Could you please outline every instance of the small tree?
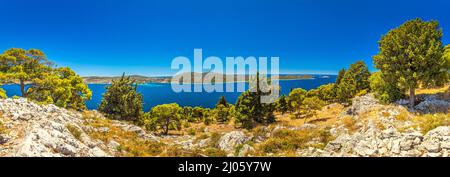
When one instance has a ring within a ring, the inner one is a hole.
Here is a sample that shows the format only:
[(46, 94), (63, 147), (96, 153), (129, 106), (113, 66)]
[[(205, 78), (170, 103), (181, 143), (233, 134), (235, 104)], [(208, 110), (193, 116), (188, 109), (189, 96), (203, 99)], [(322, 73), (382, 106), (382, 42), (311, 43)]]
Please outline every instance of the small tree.
[(337, 85), (339, 85), (346, 72), (345, 68), (342, 68), (338, 73), (335, 83)]
[[(332, 83), (330, 84), (322, 85), (317, 88), (318, 89), (313, 89), (309, 91), (308, 92), (308, 97), (312, 97), (316, 96), (317, 97), (321, 100), (328, 102), (334, 102), (336, 99), (336, 88), (334, 83)], [(309, 92), (314, 92), (314, 94), (313, 94)]]
[(279, 99), (276, 106), (276, 110), (282, 113), (282, 114), (286, 113), (289, 109), (288, 103), (285, 95), (282, 95)]
[(213, 114), (214, 111), (208, 108), (204, 108), (206, 109), (203, 109), (203, 115), (202, 120), (205, 125), (209, 125), (215, 122), (216, 120)]
[(358, 61), (350, 65), (349, 69), (347, 70), (337, 86), (336, 93), (337, 100), (344, 103), (349, 102), (351, 98), (362, 93), (366, 93), (370, 89), (370, 85), (368, 80), (370, 76), (370, 73), (366, 64), (362, 61)]
[(302, 108), (306, 114), (307, 115), (305, 119), (305, 124), (307, 121), (307, 117), (315, 115), (317, 110), (321, 109), (326, 103), (322, 100), (317, 97), (306, 97), (302, 102)]
[(192, 113), (192, 120), (191, 118), (190, 122), (198, 122), (202, 121), (204, 116), (206, 112), (204, 108), (197, 106), (193, 108)]
[(103, 95), (103, 98), (99, 106), (98, 110), (106, 114), (109, 118), (127, 120), (138, 120), (142, 113), (142, 101), (143, 99), (141, 94), (137, 92), (137, 86), (134, 80), (131, 80), (130, 77), (127, 77), (123, 74), (119, 80), (114, 80), (111, 85), (106, 87), (106, 91)]
[(33, 79), (39, 78), (45, 73), (50, 72), (52, 64), (48, 60), (44, 53), (42, 51), (35, 49), (26, 50), (18, 48), (12, 48), (5, 51), (0, 57), (0, 72), (8, 74), (8, 79), (13, 82), (18, 82), (20, 86), (22, 97), (27, 97), (27, 93), (25, 89), (25, 83), (32, 83)]
[(215, 120), (217, 120), (217, 122), (223, 123), (228, 122), (230, 118), (230, 114), (229, 109), (228, 107), (221, 104), (220, 104), (214, 109), (212, 114)]
[(235, 106), (236, 114), (236, 121), (246, 128), (252, 128), (255, 123), (271, 123), (275, 121), (275, 116), (274, 118), (273, 112), (275, 109), (275, 104), (272, 103), (268, 104), (261, 102), (261, 97), (266, 93), (263, 93), (260, 87), (260, 77), (258, 72), (256, 74), (255, 82), (251, 82), (250, 87), (251, 91), (247, 91), (243, 93), (239, 96)]
[(295, 116), (295, 118), (299, 118), (301, 114), (301, 108), (303, 100), (306, 98), (307, 92), (307, 91), (301, 88), (299, 88), (292, 90), (289, 94), (288, 98), (288, 102), (290, 106), (291, 110), (291, 112), (293, 112)]
[(193, 117), (193, 108), (189, 106), (185, 106), (185, 108), (184, 106), (181, 112), (182, 119), (187, 121), (190, 122), (191, 122), (191, 121)]
[(222, 105), (226, 107), (228, 106), (228, 104), (224, 96), (221, 96), (219, 100), (216, 105), (216, 109), (219, 105)]
[(425, 22), (418, 18), (406, 22), (399, 27), (390, 31), (380, 39), (379, 44), (379, 53), (375, 56), (373, 58), (376, 68), (380, 69), (383, 77), (395, 78), (399, 85), (409, 90), (410, 104), (410, 108), (413, 108), (415, 100), (415, 89), (418, 87), (419, 83), (425, 86), (438, 84), (442, 84), (442, 76), (446, 75), (445, 61), (442, 56), (443, 47), (441, 42), (442, 32), (437, 21), (431, 21)]
[(181, 129), (181, 117), (180, 113), (182, 109), (179, 105), (175, 103), (170, 103), (172, 104), (164, 104), (153, 107), (150, 112), (150, 117), (149, 121), (143, 121), (147, 123), (146, 127), (150, 127), (150, 129), (155, 129), (155, 127), (158, 127), (163, 130), (163, 134), (167, 136), (169, 129), (177, 129), (177, 130)]

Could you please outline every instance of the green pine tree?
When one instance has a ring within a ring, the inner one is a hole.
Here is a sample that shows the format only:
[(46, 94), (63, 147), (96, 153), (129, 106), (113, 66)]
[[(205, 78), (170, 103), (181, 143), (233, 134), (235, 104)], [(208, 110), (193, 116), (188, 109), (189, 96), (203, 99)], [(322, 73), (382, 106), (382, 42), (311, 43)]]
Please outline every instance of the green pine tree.
[(448, 81), (444, 79), (448, 74), (448, 69), (445, 65), (445, 60), (442, 56), (443, 50), (441, 39), (443, 34), (438, 22), (436, 21), (424, 21), (418, 18), (413, 20), (408, 21), (384, 35), (379, 42), (379, 53), (375, 56), (373, 58), (376, 68), (380, 69), (382, 76), (391, 79), (395, 79), (399, 86), (409, 90), (410, 104), (410, 108), (413, 108), (415, 100), (415, 90), (420, 84), (424, 86), (436, 85), (440, 85)]

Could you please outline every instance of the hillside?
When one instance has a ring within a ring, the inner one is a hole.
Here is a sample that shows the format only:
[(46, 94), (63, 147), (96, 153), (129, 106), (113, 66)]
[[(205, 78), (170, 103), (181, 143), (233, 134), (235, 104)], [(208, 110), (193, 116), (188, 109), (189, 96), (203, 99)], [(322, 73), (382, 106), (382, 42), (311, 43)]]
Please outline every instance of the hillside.
[(194, 124), (182, 131), (171, 131), (168, 136), (159, 135), (146, 131), (142, 128), (127, 122), (107, 119), (101, 114), (95, 111), (78, 112), (57, 107), (53, 105), (41, 105), (22, 99), (0, 99), (0, 156), (153, 156), (339, 156), (405, 156), (448, 157), (450, 152), (450, 99), (448, 88), (445, 92), (418, 95), (421, 102), (416, 105), (416, 112), (411, 112), (403, 106), (395, 104), (389, 105), (382, 105), (370, 94), (354, 98), (351, 105), (346, 107), (336, 103), (324, 107), (314, 116), (307, 119), (290, 119), (288, 114), (283, 115), (277, 114), (277, 122), (268, 126), (259, 126), (251, 130), (247, 130), (236, 128), (233, 123), (206, 125), (202, 123)]

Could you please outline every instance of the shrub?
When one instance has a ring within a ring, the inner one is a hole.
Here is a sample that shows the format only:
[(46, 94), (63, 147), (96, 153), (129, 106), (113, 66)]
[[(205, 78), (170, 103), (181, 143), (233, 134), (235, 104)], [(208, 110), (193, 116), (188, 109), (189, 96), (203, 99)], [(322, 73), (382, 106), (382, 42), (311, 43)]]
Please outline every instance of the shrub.
[[(327, 143), (333, 139), (331, 135), (328, 130), (324, 129), (302, 130), (291, 130), (283, 129), (275, 132), (272, 137), (262, 144), (260, 148), (266, 153), (271, 153), (290, 152), (305, 148), (312, 146), (320, 147), (324, 147)], [(318, 140), (319, 144), (310, 144), (311, 140)]]
[(143, 117), (145, 118), (143, 121), (147, 129), (152, 130), (161, 129), (163, 130), (163, 134), (167, 135), (169, 130), (172, 129), (180, 130), (182, 128), (181, 123), (181, 117), (180, 113), (182, 109), (179, 105), (175, 103), (170, 103), (172, 104), (164, 104), (153, 107), (150, 112)]
[(370, 73), (366, 64), (362, 61), (358, 61), (352, 64), (351, 64), (349, 68), (342, 77), (342, 78), (336, 86), (337, 86), (336, 95), (338, 101), (341, 102), (346, 103), (350, 102), (352, 98), (362, 91), (370, 88), (368, 78), (369, 80)]
[(216, 148), (207, 148), (203, 151), (204, 155), (205, 155), (209, 157), (225, 157), (227, 156), (226, 152), (220, 149)]
[(346, 116), (342, 118), (341, 119), (342, 124), (348, 129), (348, 130), (353, 131), (357, 130), (358, 127), (356, 125), (356, 121), (353, 117), (349, 116)]
[(375, 93), (375, 97), (384, 103), (390, 103), (405, 97), (404, 92), (404, 90), (400, 89), (394, 82), (390, 82), (384, 81), (388, 78), (384, 78), (384, 77), (380, 71), (372, 73), (372, 74), (369, 79), (370, 83), (370, 86), (371, 90)]
[(284, 95), (282, 95), (278, 100), (276, 104), (276, 110), (282, 113), (282, 114), (286, 113), (289, 109), (289, 108), (286, 96)]
[(450, 126), (450, 114), (444, 114), (440, 113), (442, 114), (427, 114), (418, 116), (414, 118), (414, 122), (415, 122), (417, 127), (421, 130), (423, 134), (425, 134), (429, 131), (434, 129), (440, 126)]
[(218, 104), (214, 110), (212, 110), (212, 114), (211, 117), (212, 117), (219, 122), (222, 123), (228, 122), (230, 120), (231, 116), (229, 107)]
[(68, 124), (67, 126), (66, 124), (66, 127), (69, 131), (76, 139), (80, 139), (82, 133), (79, 128), (73, 125)]
[(190, 128), (187, 130), (188, 134), (193, 136), (197, 134), (196, 133), (195, 129), (191, 128)]
[(307, 92), (307, 91), (301, 88), (299, 88), (292, 90), (289, 94), (288, 98), (288, 102), (291, 110), (291, 112), (293, 112), (297, 119), (298, 117), (299, 119), (302, 103), (305, 98), (306, 98)]
[(130, 77), (125, 77), (125, 75), (121, 75), (123, 76), (118, 80), (114, 80), (111, 85), (106, 87), (107, 91), (103, 94), (103, 98), (99, 106), (98, 110), (106, 114), (109, 118), (125, 120), (130, 120), (137, 121), (142, 114), (142, 101), (143, 99), (141, 94), (136, 91), (137, 87), (135, 80), (131, 80)]
[(1, 88), (0, 89), (0, 98), (7, 98), (6, 91)]

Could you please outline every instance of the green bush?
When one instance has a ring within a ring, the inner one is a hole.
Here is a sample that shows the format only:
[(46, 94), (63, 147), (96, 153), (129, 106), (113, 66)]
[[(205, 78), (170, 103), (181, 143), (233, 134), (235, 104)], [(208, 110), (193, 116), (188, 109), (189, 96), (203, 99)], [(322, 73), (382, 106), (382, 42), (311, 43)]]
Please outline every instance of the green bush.
[(386, 82), (381, 72), (373, 72), (369, 79), (370, 83), (371, 90), (375, 93), (375, 97), (384, 103), (390, 103), (405, 97), (404, 90), (400, 89), (395, 83), (390, 82)]
[[(312, 146), (323, 148), (327, 143), (333, 139), (332, 135), (325, 129), (303, 130), (291, 130), (283, 129), (275, 132), (271, 138), (270, 138), (261, 145), (261, 150), (266, 153), (270, 153), (291, 152), (298, 150), (296, 149), (301, 149), (306, 148)], [(318, 144), (309, 144), (310, 141), (317, 138), (319, 140)]]
[(350, 99), (354, 97), (360, 93), (361, 93), (361, 91), (370, 89), (369, 79), (370, 75), (370, 73), (366, 64), (362, 61), (358, 61), (352, 64), (351, 64), (349, 68), (345, 73), (342, 78), (336, 86), (336, 96), (338, 101), (344, 103), (348, 103), (352, 100)]
[(152, 108), (150, 112), (145, 114), (144, 117), (143, 115), (144, 120), (140, 122), (144, 122), (145, 126), (148, 130), (154, 130), (161, 129), (163, 132), (163, 134), (167, 135), (169, 130), (180, 130), (182, 127), (181, 115), (180, 113), (182, 109), (179, 105), (175, 103), (170, 103), (172, 104), (166, 104), (158, 105)]
[(34, 78), (34, 83), (27, 91), (27, 98), (34, 100), (41, 103), (50, 104), (54, 104), (60, 107), (69, 108), (78, 110), (82, 110), (86, 109), (85, 101), (91, 99), (92, 93), (88, 86), (84, 83), (83, 79), (68, 67), (63, 67), (49, 70), (48, 72), (42, 73), (40, 78)]
[[(4, 89), (0, 88), (0, 98), (7, 98), (6, 91)], [(0, 86), (1, 86), (1, 85), (0, 84)]]
[(143, 112), (142, 109), (142, 105), (143, 99), (141, 94), (136, 91), (137, 87), (134, 80), (131, 80), (130, 77), (126, 77), (123, 75), (119, 80), (114, 80), (111, 85), (107, 86), (101, 102), (98, 109), (99, 111), (104, 113), (110, 118), (114, 119), (127, 120), (131, 120), (135, 121), (139, 119)]

